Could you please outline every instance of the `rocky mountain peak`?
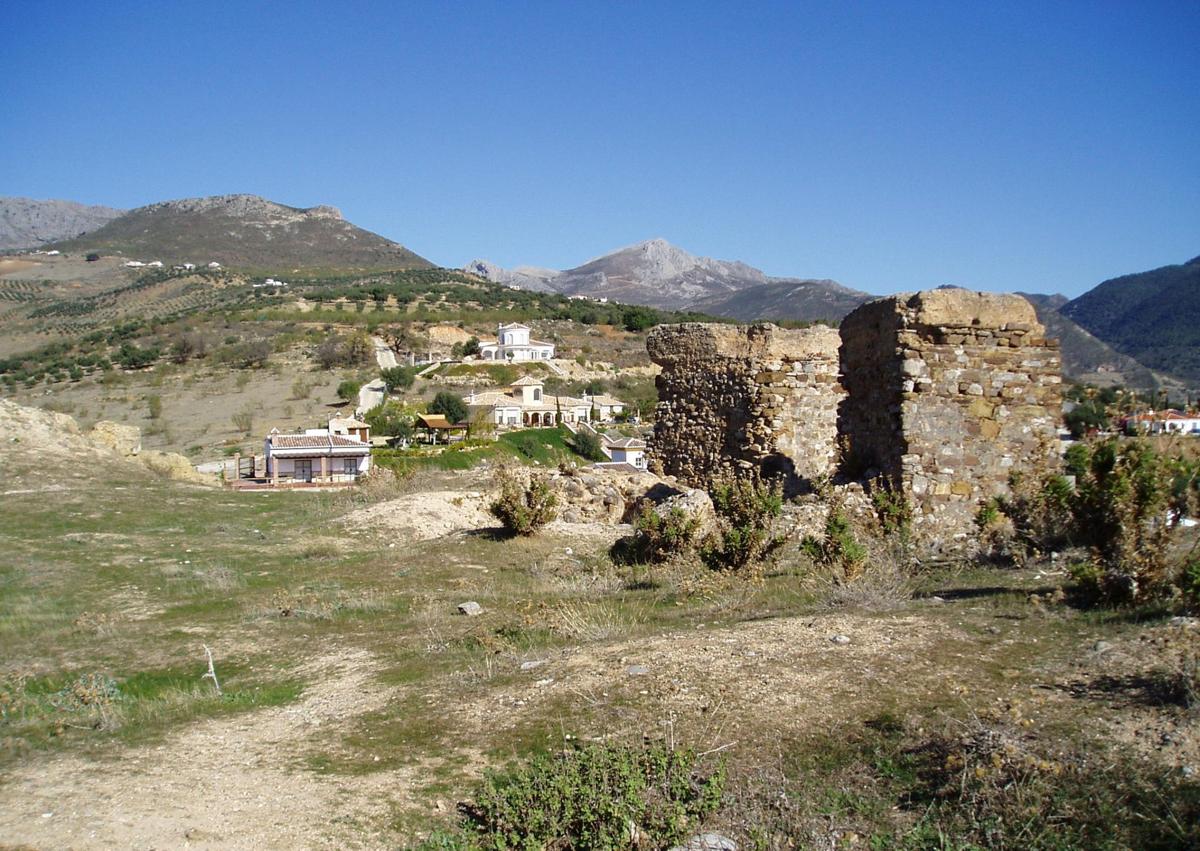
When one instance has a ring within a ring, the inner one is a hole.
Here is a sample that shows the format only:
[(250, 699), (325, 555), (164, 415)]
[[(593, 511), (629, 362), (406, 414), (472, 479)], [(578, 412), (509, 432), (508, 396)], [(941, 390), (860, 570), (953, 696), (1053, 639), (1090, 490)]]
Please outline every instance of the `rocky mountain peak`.
[(94, 230), (122, 215), (124, 211), (102, 206), (88, 206), (76, 202), (59, 200), (36, 200), (18, 197), (0, 197), (0, 249), (23, 249), (34, 248), (63, 239), (73, 238)]
[(154, 203), (134, 212), (165, 212), (181, 214), (214, 214), (244, 219), (268, 221), (277, 220), (291, 221), (300, 218), (316, 218), (342, 220), (342, 214), (336, 207), (321, 205), (310, 208), (291, 207), (271, 201), (260, 196), (244, 193), (180, 199)]

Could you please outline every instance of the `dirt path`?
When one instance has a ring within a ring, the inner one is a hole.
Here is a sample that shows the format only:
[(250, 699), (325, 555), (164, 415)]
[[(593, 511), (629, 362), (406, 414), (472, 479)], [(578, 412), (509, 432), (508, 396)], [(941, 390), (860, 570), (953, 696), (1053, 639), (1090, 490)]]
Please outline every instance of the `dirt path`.
[(372, 682), (372, 656), (363, 650), (341, 650), (323, 656), (300, 672), (311, 684), (296, 704), (198, 724), (158, 745), (131, 749), (114, 759), (93, 760), (72, 755), (35, 760), (4, 778), (0, 790), (0, 842), (43, 848), (222, 849), (363, 848), (391, 847), (395, 839), (380, 832), (389, 806), (381, 790), (403, 795), (405, 778), (389, 776), (386, 782), (362, 783), (360, 779), (314, 774), (299, 767), (307, 744), (326, 726), (339, 726), (360, 714), (383, 707), (393, 692)]

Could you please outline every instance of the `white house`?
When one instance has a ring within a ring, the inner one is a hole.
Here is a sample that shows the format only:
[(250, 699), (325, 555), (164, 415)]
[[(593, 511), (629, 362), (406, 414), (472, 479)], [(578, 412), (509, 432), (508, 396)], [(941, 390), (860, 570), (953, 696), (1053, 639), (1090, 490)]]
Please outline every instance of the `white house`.
[(349, 420), (332, 420), (328, 429), (309, 429), (302, 433), (282, 434), (274, 428), (264, 441), (265, 471), (272, 484), (289, 483), (352, 483), (371, 469), (369, 431), (365, 423)]
[(601, 422), (610, 422), (625, 411), (626, 403), (614, 397), (602, 394), (592, 395), (585, 393), (583, 399), (595, 408), (594, 420)]
[(591, 415), (592, 406), (587, 400), (574, 397), (545, 395), (543, 381), (528, 375), (511, 384), (509, 391), (473, 392), (463, 397), (472, 414), (472, 419), (482, 415), (497, 426), (549, 426), (564, 422), (570, 423), (587, 422)]
[(1130, 416), (1124, 422), (1126, 430), (1157, 434), (1164, 433), (1189, 434), (1200, 434), (1200, 414), (1178, 411), (1173, 408), (1158, 412), (1151, 411), (1147, 413)]
[(640, 470), (645, 470), (647, 465), (646, 456), (646, 442), (638, 438), (631, 438), (613, 439), (605, 436), (602, 442), (602, 450), (610, 457), (613, 462), (622, 463), (627, 463)]
[(553, 344), (530, 339), (530, 327), (517, 323), (499, 325), (496, 341), (480, 341), (479, 358), (486, 360), (519, 361), (540, 360), (548, 360), (554, 357), (555, 348)]

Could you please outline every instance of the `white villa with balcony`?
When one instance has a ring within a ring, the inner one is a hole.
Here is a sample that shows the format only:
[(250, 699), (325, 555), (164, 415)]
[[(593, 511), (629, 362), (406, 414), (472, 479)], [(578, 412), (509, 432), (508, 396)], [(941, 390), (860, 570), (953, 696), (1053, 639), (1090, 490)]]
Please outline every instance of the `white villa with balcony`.
[(530, 327), (517, 323), (499, 325), (496, 341), (481, 341), (478, 357), (483, 360), (516, 361), (547, 360), (554, 358), (555, 348), (553, 344), (530, 339)]
[(545, 394), (543, 380), (526, 375), (513, 383), (507, 391), (473, 392), (463, 397), (471, 412), (472, 419), (482, 415), (497, 426), (550, 426), (562, 423), (584, 423), (593, 421), (609, 421), (624, 409), (624, 403), (610, 397), (591, 396), (575, 397)]

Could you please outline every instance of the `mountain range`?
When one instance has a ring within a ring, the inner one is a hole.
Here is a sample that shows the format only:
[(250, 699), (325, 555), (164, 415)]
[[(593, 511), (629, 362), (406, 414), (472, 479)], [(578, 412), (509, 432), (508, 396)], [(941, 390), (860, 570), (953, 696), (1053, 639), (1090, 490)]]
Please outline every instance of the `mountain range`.
[[(219, 262), (224, 265), (272, 272), (308, 269), (344, 271), (435, 268), (432, 263), (398, 243), (349, 223), (334, 206), (299, 208), (279, 204), (254, 195), (238, 194), (160, 202), (128, 211), (69, 202), (0, 197), (0, 250), (52, 248), (75, 253), (96, 253), (170, 264)], [(607, 253), (565, 271), (523, 265), (508, 270), (486, 260), (475, 260), (463, 269), (488, 281), (529, 290), (710, 314), (745, 321), (836, 321), (874, 296), (827, 279), (775, 278), (745, 263), (694, 255), (661, 239), (653, 239)], [(1200, 265), (1199, 256), (1187, 262), (1108, 280), (1073, 301), (1059, 295), (1021, 293), (1033, 303), (1048, 332), (1061, 340), (1066, 372), (1074, 379), (1155, 388), (1167, 374), (1195, 385), (1200, 382)]]
[(1061, 314), (1112, 345), (1116, 349), (1153, 369), (1182, 377), (1195, 386), (1200, 383), (1200, 256), (1182, 264), (1166, 266), (1140, 273), (1125, 275), (1108, 280), (1058, 309)]
[(527, 266), (506, 270), (487, 260), (474, 260), (463, 269), (497, 283), (528, 289), (671, 309), (689, 309), (746, 320), (764, 317), (772, 305), (794, 296), (792, 307), (805, 313), (804, 319), (838, 319), (871, 296), (830, 281), (772, 277), (744, 262), (719, 260), (692, 254), (659, 238), (621, 248), (563, 272)]
[(73, 238), (94, 230), (122, 215), (125, 211), (103, 206), (90, 206), (71, 201), (53, 200), (36, 200), (19, 197), (0, 197), (0, 250), (33, 249), (61, 240)]
[(43, 247), (69, 252), (114, 255), (146, 261), (158, 260), (168, 264), (217, 262), (229, 266), (280, 271), (307, 268), (348, 270), (433, 268), (433, 264), (398, 243), (347, 222), (336, 208), (328, 206), (300, 208), (279, 204), (254, 195), (236, 194), (160, 202), (114, 215), (84, 233), (43, 243)]

